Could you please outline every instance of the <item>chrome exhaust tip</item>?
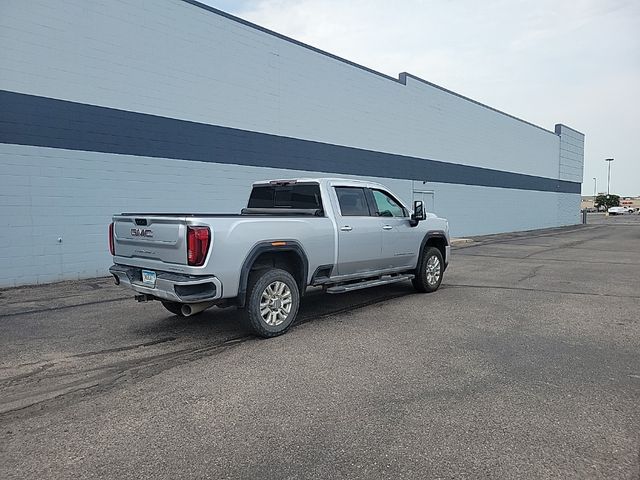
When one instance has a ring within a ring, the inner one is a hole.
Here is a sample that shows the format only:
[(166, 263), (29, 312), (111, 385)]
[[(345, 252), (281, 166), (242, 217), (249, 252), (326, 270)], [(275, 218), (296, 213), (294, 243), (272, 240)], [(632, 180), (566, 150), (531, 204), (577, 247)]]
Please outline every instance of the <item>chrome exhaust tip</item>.
[(209, 308), (215, 304), (214, 302), (200, 302), (202, 303), (187, 304), (183, 304), (181, 308), (181, 312), (183, 316), (188, 317), (194, 315), (203, 311)]

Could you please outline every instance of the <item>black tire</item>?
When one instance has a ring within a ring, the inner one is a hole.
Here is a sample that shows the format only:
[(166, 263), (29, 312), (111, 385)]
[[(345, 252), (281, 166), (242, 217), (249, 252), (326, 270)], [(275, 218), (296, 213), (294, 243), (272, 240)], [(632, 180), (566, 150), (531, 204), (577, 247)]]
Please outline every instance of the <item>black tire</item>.
[[(423, 255), (417, 270), (415, 273), (415, 277), (412, 281), (414, 288), (421, 293), (430, 293), (436, 291), (441, 284), (444, 272), (444, 263), (442, 254), (438, 248), (434, 247), (426, 247)], [(438, 271), (437, 279), (434, 278), (433, 271), (428, 273), (427, 268), (433, 269), (436, 263), (437, 265)], [(432, 260), (434, 258), (438, 261)]]
[[(297, 283), (291, 274), (281, 269), (272, 268), (253, 272), (249, 279), (245, 306), (242, 312), (243, 319), (247, 327), (253, 334), (265, 338), (269, 338), (284, 334), (293, 324), (298, 312), (300, 296)], [(281, 283), (287, 286), (280, 295), (276, 294), (272, 297), (268, 306), (262, 308), (262, 311), (269, 309), (271, 311), (264, 313), (275, 323), (271, 324), (263, 317), (261, 310), (261, 302), (269, 296), (267, 288), (275, 285), (279, 286)], [(286, 312), (289, 304), (291, 308)], [(271, 318), (272, 314), (276, 316)]]
[(161, 302), (165, 309), (172, 313), (180, 317), (184, 317), (181, 310), (182, 306), (182, 304), (180, 303), (168, 301), (161, 301)]

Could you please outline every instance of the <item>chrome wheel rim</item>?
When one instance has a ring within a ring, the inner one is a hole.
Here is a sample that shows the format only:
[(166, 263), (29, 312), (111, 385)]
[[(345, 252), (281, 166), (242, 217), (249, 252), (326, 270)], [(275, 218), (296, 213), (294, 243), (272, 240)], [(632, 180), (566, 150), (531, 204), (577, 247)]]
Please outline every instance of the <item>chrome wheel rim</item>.
[(293, 304), (291, 290), (284, 282), (276, 281), (268, 285), (262, 293), (260, 303), (260, 314), (264, 322), (270, 326), (277, 326), (283, 323), (289, 315)]
[(437, 256), (433, 255), (427, 260), (426, 267), (426, 277), (427, 283), (431, 286), (436, 285), (440, 279), (441, 273), (441, 265), (440, 261)]

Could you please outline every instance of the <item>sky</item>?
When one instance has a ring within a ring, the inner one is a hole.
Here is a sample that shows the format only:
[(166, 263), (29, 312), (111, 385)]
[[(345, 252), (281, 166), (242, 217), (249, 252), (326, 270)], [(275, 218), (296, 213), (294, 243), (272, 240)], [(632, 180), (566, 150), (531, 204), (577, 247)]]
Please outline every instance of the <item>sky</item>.
[(599, 193), (607, 191), (607, 166), (604, 158), (614, 158), (611, 167), (611, 193), (640, 196), (640, 0), (487, 0), (349, 0), (205, 0), (212, 6), (334, 54), (394, 77), (404, 71), (551, 130), (556, 123), (562, 123), (586, 134), (583, 195), (593, 194), (595, 176)]

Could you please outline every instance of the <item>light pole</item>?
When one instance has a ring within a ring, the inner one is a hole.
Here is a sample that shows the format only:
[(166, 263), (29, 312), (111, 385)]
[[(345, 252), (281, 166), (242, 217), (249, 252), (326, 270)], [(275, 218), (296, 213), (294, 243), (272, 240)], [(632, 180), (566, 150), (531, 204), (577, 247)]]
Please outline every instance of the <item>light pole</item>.
[(607, 192), (607, 197), (609, 197), (610, 191), (610, 178), (611, 166), (611, 162), (615, 160), (612, 158), (608, 158), (604, 160), (607, 162), (608, 166), (608, 173)]
[(594, 188), (593, 203), (594, 209), (595, 207), (596, 200), (597, 194), (597, 178), (595, 177), (593, 177), (594, 183)]

